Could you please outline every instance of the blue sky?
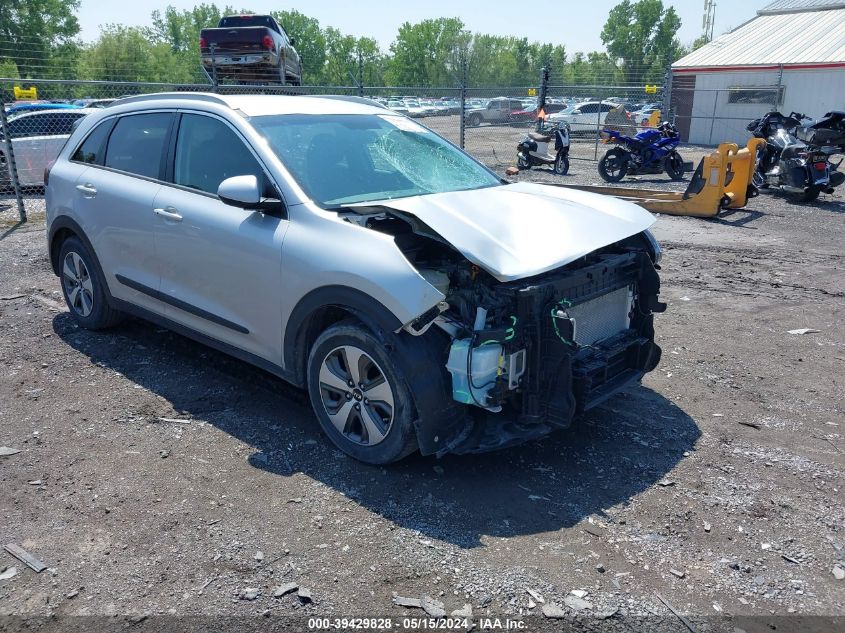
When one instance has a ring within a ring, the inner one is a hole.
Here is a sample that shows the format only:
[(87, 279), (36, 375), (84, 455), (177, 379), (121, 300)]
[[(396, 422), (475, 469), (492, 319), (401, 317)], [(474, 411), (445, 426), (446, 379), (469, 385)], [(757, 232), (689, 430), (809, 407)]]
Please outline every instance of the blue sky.
[[(374, 37), (386, 52), (401, 24), (406, 21), (417, 22), (427, 18), (458, 17), (474, 32), (525, 37), (530, 40), (564, 44), (568, 52), (602, 50), (600, 33), (608, 12), (618, 2), (611, 0), (549, 0), (536, 2), (489, 0), (412, 0), (385, 2), (369, 0), (320, 0), (308, 2), (284, 2), (264, 0), (217, 0), (216, 5), (244, 6), (257, 13), (286, 9), (295, 9), (320, 21), (321, 26), (332, 26), (352, 35)], [(85, 41), (96, 39), (100, 24), (117, 23), (136, 26), (149, 25), (151, 11), (172, 5), (179, 9), (188, 9), (199, 3), (195, 0), (135, 0), (127, 3), (101, 0), (82, 0), (78, 16), (82, 30), (81, 35)], [(715, 30), (717, 35), (750, 19), (770, 0), (721, 0), (717, 3)], [(664, 0), (664, 5), (673, 5), (684, 22), (678, 37), (686, 45), (700, 35), (704, 0)]]

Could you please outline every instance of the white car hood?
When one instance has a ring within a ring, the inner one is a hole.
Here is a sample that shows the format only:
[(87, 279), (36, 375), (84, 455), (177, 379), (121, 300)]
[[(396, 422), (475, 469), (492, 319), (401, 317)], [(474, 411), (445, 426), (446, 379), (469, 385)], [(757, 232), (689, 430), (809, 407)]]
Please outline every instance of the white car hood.
[(501, 281), (510, 281), (543, 273), (571, 262), (600, 248), (645, 230), (656, 221), (653, 215), (637, 205), (612, 197), (561, 187), (527, 183), (518, 183), (482, 189), (417, 196), (347, 206), (382, 206), (413, 215), (446, 240), (470, 261), (478, 265)]

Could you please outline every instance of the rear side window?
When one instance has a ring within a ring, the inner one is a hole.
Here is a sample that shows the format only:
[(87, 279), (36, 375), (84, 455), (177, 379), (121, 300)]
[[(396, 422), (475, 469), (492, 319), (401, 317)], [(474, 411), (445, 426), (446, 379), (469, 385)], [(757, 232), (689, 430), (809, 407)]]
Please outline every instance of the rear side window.
[(87, 115), (85, 113), (63, 112), (52, 112), (47, 114), (41, 115), (41, 120), (42, 134), (46, 136), (51, 135), (67, 135), (71, 134), (74, 122)]
[(113, 121), (107, 121), (98, 125), (87, 137), (80, 145), (71, 157), (71, 161), (102, 165), (104, 164), (104, 157), (105, 143), (112, 125)]
[(268, 182), (260, 165), (243, 141), (235, 132), (220, 120), (200, 115), (186, 114), (182, 116), (178, 131), (173, 169), (174, 184), (185, 186), (216, 195), (220, 183), (227, 178), (244, 175), (255, 175), (265, 187)]
[(36, 117), (32, 116), (23, 116), (9, 121), (8, 126), (9, 133), (11, 138), (22, 138), (36, 135), (38, 127)]
[(173, 114), (167, 113), (151, 113), (121, 117), (116, 124), (110, 136), (105, 157), (105, 166), (138, 175), (153, 178), (160, 178), (165, 146)]

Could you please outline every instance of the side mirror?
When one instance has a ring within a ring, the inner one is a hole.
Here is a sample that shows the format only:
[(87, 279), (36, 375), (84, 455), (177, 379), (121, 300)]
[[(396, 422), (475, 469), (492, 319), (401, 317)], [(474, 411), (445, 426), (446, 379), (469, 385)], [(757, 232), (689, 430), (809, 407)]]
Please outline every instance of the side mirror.
[(581, 111), (576, 109), (571, 113), (574, 115), (579, 115), (583, 113)]
[(289, 38), (289, 39), (291, 46), (295, 46), (296, 44), (296, 40), (293, 38)]
[(217, 194), (220, 200), (228, 205), (249, 210), (268, 210), (280, 208), (282, 204), (280, 200), (272, 198), (263, 198), (257, 176), (252, 175), (243, 175), (228, 178), (222, 181), (218, 188)]

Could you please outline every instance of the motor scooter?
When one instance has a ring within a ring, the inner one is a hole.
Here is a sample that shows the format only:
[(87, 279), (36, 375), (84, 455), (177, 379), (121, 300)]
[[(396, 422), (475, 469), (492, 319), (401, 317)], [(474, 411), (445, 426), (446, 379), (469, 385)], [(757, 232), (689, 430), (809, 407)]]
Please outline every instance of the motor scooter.
[(526, 138), (519, 143), (517, 149), (517, 165), (520, 170), (527, 170), (534, 166), (551, 165), (554, 173), (560, 175), (565, 175), (569, 172), (570, 128), (569, 124), (562, 122), (542, 129), (538, 132), (529, 132)]

